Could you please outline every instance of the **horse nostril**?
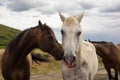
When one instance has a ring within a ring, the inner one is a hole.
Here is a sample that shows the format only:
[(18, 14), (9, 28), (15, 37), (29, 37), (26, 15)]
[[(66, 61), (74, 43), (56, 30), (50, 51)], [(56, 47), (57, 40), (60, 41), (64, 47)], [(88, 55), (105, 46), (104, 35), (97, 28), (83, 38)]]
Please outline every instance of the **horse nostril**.
[(67, 62), (73, 63), (75, 61), (75, 57), (73, 56), (63, 56), (63, 58), (64, 62), (69, 63)]
[(71, 62), (74, 62), (75, 61), (75, 57), (73, 56), (71, 60)]

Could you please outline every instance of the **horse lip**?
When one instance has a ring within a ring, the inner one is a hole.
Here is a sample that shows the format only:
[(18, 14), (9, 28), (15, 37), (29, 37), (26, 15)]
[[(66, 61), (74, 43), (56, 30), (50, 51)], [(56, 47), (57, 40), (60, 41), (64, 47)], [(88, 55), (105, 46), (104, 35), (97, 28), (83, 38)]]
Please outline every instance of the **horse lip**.
[(66, 61), (66, 65), (68, 68), (72, 68), (76, 66), (75, 62), (72, 62), (68, 61), (67, 63)]

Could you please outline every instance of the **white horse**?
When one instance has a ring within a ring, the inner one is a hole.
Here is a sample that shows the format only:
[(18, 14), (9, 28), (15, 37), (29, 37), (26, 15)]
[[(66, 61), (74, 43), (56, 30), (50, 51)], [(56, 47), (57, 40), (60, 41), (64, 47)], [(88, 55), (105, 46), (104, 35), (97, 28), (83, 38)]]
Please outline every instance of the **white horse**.
[(60, 13), (59, 13), (61, 20), (63, 23), (61, 31), (62, 37), (62, 44), (64, 51), (63, 62), (62, 64), (62, 68), (61, 72), (62, 70), (63, 79), (66, 80), (93, 80), (93, 78), (97, 71), (98, 67), (98, 61), (95, 48), (91, 43), (83, 41), (82, 34), (82, 30), (80, 24), (81, 20), (83, 16), (83, 13), (77, 16), (72, 16), (67, 18), (65, 17)]

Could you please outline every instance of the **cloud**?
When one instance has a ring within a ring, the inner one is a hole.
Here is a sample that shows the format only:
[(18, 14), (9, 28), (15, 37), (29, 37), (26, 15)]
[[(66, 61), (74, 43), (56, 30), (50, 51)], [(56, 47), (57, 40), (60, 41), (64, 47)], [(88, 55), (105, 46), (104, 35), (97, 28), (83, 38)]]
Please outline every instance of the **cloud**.
[(20, 12), (25, 11), (36, 8), (42, 8), (44, 5), (44, 7), (47, 6), (48, 6), (48, 5), (47, 1), (37, 0), (31, 0), (33, 1), (27, 0), (12, 0), (11, 3), (10, 2), (7, 6), (7, 8), (13, 11)]
[(0, 3), (0, 7), (1, 6), (4, 4)]
[(5, 3), (9, 2), (9, 0), (0, 0), (0, 3)]
[(97, 7), (101, 14), (102, 13), (111, 13), (120, 12), (120, 7), (119, 9), (120, 5), (120, 1), (118, 0), (110, 0), (106, 1), (102, 0), (98, 2), (97, 0), (95, 3), (95, 0), (92, 0), (95, 5), (96, 9)]
[(94, 5), (89, 2), (85, 1), (81, 2), (79, 2), (81, 7), (84, 9), (90, 9), (94, 8)]
[(117, 5), (110, 5), (109, 7), (105, 7), (100, 10), (102, 12), (111, 13), (120, 12), (120, 4), (115, 4)]
[(34, 2), (33, 1), (25, 0), (14, 0), (13, 2), (12, 0), (10, 4), (8, 4), (7, 8), (14, 11), (25, 11), (35, 7), (34, 4)]
[(65, 13), (74, 14), (80, 12), (84, 9), (84, 10), (87, 9), (91, 9), (93, 6), (87, 2), (83, 1), (76, 0), (76, 1), (65, 0), (65, 1), (58, 0), (54, 1), (50, 0), (52, 1), (34, 0), (31, 1), (27, 0), (14, 0), (14, 1), (12, 0), (7, 6), (7, 8), (13, 11), (20, 12), (28, 10), (33, 9), (42, 13), (43, 14), (54, 14), (59, 11), (61, 11)]
[[(54, 29), (55, 33), (57, 33), (57, 36), (60, 41), (60, 33), (58, 29), (62, 25), (62, 21), (61, 23), (58, 13), (58, 11), (60, 11), (67, 17), (71, 15), (77, 15), (84, 11), (85, 12), (85, 16), (84, 16), (81, 24), (82, 26), (83, 32), (85, 32), (85, 37), (87, 36), (94, 39), (99, 39), (109, 40), (105, 37), (111, 37), (110, 40), (114, 39), (115, 41), (116, 39), (120, 40), (119, 38), (114, 38), (118, 36), (120, 28), (120, 8), (119, 10), (120, 5), (120, 1), (118, 0), (111, 0), (107, 1), (103, 0), (65, 0), (64, 1), (60, 0), (22, 0), (0, 0), (0, 23), (17, 28), (23, 30), (32, 26), (36, 26), (38, 24), (38, 20), (41, 20), (43, 24), (44, 23), (45, 23)], [(112, 35), (113, 33), (117, 33), (113, 35)]]

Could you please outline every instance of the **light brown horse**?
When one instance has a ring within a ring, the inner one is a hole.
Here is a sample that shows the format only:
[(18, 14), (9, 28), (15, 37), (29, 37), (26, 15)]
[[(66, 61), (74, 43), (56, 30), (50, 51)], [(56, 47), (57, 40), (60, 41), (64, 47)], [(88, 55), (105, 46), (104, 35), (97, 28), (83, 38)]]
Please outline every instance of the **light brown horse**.
[(52, 30), (52, 29), (45, 24), (42, 24), (39, 20), (39, 25), (38, 25), (35, 27), (28, 29), (27, 29), (22, 32), (9, 43), (3, 55), (2, 60), (2, 74), (5, 80), (30, 80), (30, 69), (29, 62), (27, 58), (27, 56), (30, 52), (31, 50), (35, 48), (39, 48), (44, 51), (49, 53), (53, 56), (54, 56), (56, 60), (61, 60), (63, 55), (63, 50), (61, 46), (56, 39), (56, 38), (53, 31)]
[[(116, 46), (111, 42), (105, 42), (103, 41), (99, 42), (93, 41), (89, 41), (93, 43), (96, 49), (97, 54), (101, 57), (104, 64), (104, 66), (107, 71), (109, 78), (109, 80), (113, 80), (111, 79), (115, 80), (118, 80), (118, 74), (120, 70), (120, 52)], [(115, 77), (113, 77), (111, 73), (111, 69), (114, 69), (115, 73)]]

